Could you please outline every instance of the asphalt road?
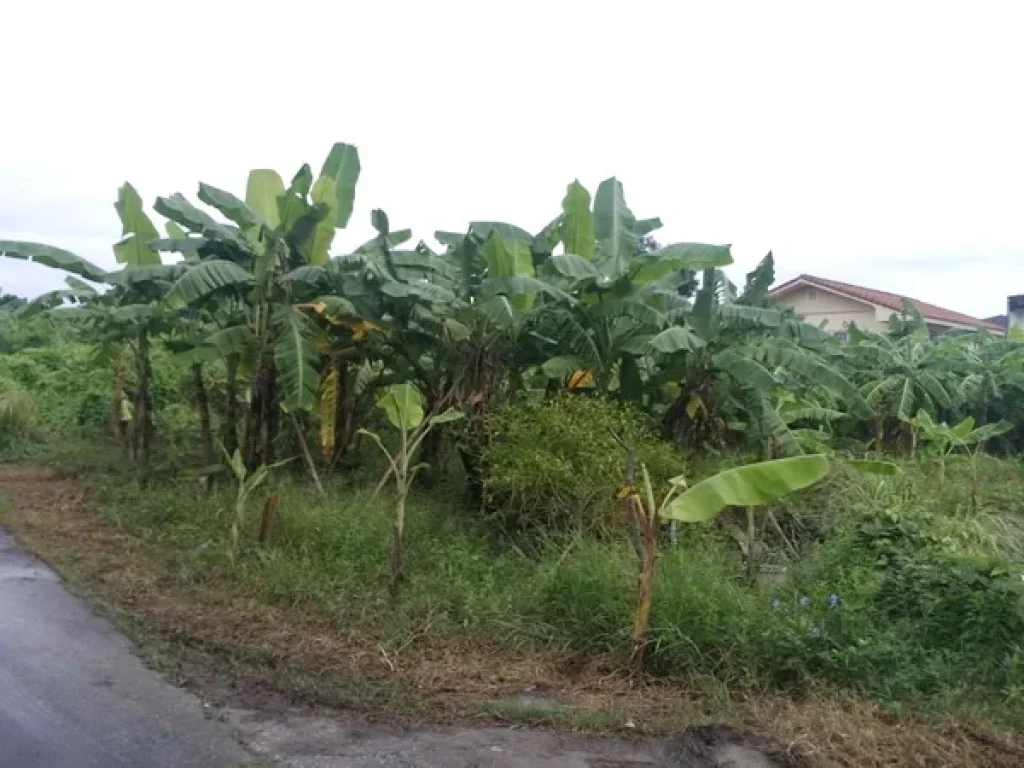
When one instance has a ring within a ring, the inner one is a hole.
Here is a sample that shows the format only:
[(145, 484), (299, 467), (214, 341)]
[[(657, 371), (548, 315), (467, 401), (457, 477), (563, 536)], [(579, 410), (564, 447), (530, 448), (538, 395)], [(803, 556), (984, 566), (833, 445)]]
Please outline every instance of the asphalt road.
[(128, 642), (109, 622), (94, 615), (84, 603), (66, 592), (52, 571), (17, 545), (10, 535), (0, 528), (0, 768), (224, 768), (254, 763), (251, 755), (235, 740), (230, 725), (206, 717), (199, 699), (169, 684), (144, 667), (131, 652)]

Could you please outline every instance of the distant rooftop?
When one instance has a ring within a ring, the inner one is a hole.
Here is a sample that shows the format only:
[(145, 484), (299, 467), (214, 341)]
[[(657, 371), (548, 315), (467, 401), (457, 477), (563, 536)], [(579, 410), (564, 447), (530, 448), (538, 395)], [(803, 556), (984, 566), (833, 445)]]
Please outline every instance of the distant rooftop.
[(800, 285), (807, 284), (874, 304), (899, 312), (905, 299), (915, 306), (924, 319), (945, 323), (987, 328), (991, 330), (1001, 331), (1005, 329), (1005, 319), (1002, 325), (997, 321), (980, 319), (916, 299), (885, 291), (867, 288), (848, 283), (806, 274), (802, 274), (797, 277), (782, 284), (772, 290), (770, 295), (777, 296), (785, 293)]

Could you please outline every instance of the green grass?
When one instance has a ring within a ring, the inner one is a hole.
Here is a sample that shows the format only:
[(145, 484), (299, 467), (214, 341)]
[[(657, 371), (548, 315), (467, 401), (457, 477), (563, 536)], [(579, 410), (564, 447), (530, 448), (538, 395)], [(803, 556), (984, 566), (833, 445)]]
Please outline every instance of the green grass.
[[(154, 548), (164, 560), (153, 568), (170, 588), (240, 593), (338, 633), (356, 629), (376, 637), (384, 654), (397, 654), (423, 640), (444, 645), (447, 639), (497, 644), (508, 649), (557, 650), (571, 658), (626, 658), (637, 562), (628, 539), (564, 535), (517, 544), (487, 536), (467, 517), (458, 494), (413, 495), (408, 522), (408, 580), (398, 601), (388, 598), (386, 556), (391, 510), (387, 496), (372, 501), (367, 486), (334, 481), (325, 499), (310, 491), (302, 480), (284, 470), (274, 484), (281, 494), (276, 531), (269, 547), (256, 544), (257, 512), (254, 508), (234, 565), (227, 552), (234, 489), (223, 484), (209, 495), (191, 478), (158, 480), (145, 489), (116, 475), (96, 475), (98, 508), (106, 519)], [(929, 467), (908, 465), (905, 478), (883, 482), (838, 471), (829, 484), (790, 503), (788, 510), (803, 522), (803, 557), (788, 564), (788, 578), (771, 587), (749, 588), (738, 548), (719, 532), (706, 528), (686, 528), (678, 545), (665, 547), (660, 560), (652, 626), (651, 670), (659, 675), (749, 691), (772, 689), (800, 691), (821, 683), (884, 701), (893, 708), (985, 715), (1007, 723), (1023, 723), (1024, 659), (1011, 643), (986, 642), (1004, 620), (982, 601), (962, 620), (979, 624), (980, 638), (973, 642), (936, 632), (928, 616), (888, 616), (878, 607), (883, 571), (853, 543), (857, 519), (897, 507), (911, 493), (930, 530), (955, 555), (978, 553), (1003, 556), (1008, 568), (1021, 547), (1020, 522), (1011, 487), (1020, 480), (1016, 462), (985, 461), (987, 492), (980, 513), (970, 516), (956, 500), (966, 486), (956, 470), (943, 488), (929, 482)], [(841, 598), (837, 609), (827, 603), (833, 592)]]
[[(883, 479), (860, 475), (839, 465), (824, 483), (780, 505), (775, 511), (799, 557), (787, 557), (783, 540), (769, 529), (767, 560), (785, 570), (785, 577), (770, 585), (750, 588), (739, 548), (721, 527), (684, 527), (678, 546), (664, 546), (658, 569), (649, 658), (653, 674), (705, 690), (801, 692), (822, 685), (878, 700), (895, 710), (975, 715), (1015, 726), (1024, 725), (1024, 653), (1022, 649), (1020, 579), (1024, 557), (1023, 472), (1020, 460), (980, 457), (981, 505), (971, 509), (968, 464), (953, 462), (942, 484), (931, 460), (901, 461), (905, 475)], [(397, 601), (388, 594), (386, 557), (391, 511), (389, 496), (369, 497), (376, 478), (372, 468), (328, 480), (326, 499), (311, 491), (297, 464), (277, 471), (270, 486), (282, 494), (271, 545), (257, 545), (258, 501), (253, 506), (236, 562), (228, 556), (234, 490), (225, 477), (211, 494), (202, 490), (194, 474), (176, 469), (182, 457), (157, 462), (148, 483), (141, 483), (125, 458), (95, 437), (20, 444), (14, 453), (22, 458), (79, 468), (94, 488), (93, 507), (105, 520), (148, 545), (153, 577), (170, 592), (243, 597), (337, 634), (355, 631), (372, 638), (384, 656), (398, 658), (424, 645), (468, 644), (509, 649), (512, 653), (555, 653), (578, 665), (595, 659), (626, 666), (637, 561), (625, 530), (603, 536), (565, 533), (508, 540), (474, 518), (459, 491), (414, 492), (408, 514), (408, 581)], [(978, 588), (976, 560), (1005, 574)], [(311, 678), (303, 687), (315, 692), (321, 683)], [(838, 608), (828, 606), (831, 594), (840, 596)], [(909, 598), (893, 606), (892, 592)], [(875, 545), (894, 540), (884, 552)]]

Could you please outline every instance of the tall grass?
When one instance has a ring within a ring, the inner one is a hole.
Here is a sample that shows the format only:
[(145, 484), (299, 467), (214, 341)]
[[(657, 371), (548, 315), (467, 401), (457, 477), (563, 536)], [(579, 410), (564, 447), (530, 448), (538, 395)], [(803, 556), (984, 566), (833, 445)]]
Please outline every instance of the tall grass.
[[(110, 484), (101, 493), (102, 508), (124, 528), (157, 545), (167, 558), (163, 574), (186, 585), (240, 591), (342, 632), (354, 627), (376, 634), (384, 643), (402, 643), (425, 634), (437, 640), (452, 637), (626, 659), (637, 557), (624, 533), (620, 540), (569, 534), (538, 539), (528, 551), (475, 530), (462, 518), (460, 499), (438, 495), (411, 500), (408, 527), (408, 584), (399, 601), (388, 599), (387, 552), (391, 509), (387, 498), (372, 499), (365, 488), (335, 482), (325, 499), (281, 474), (276, 482), (281, 495), (274, 535), (268, 546), (257, 545), (255, 509), (234, 566), (227, 555), (233, 491), (226, 487), (205, 495), (192, 480), (173, 481), (142, 492), (128, 484)], [(936, 634), (928, 616), (886, 615), (879, 601), (885, 572), (855, 540), (865, 515), (882, 514), (906, 495), (906, 486), (885, 488), (874, 479), (839, 474), (825, 490), (802, 496), (788, 511), (803, 516), (810, 536), (824, 535), (823, 540), (804, 542), (803, 557), (789, 564), (786, 580), (754, 589), (747, 586), (739, 549), (713, 528), (688, 528), (677, 545), (664, 547), (655, 595), (650, 659), (653, 673), (675, 677), (715, 679), (740, 688), (798, 688), (823, 682), (895, 702), (942, 702), (942, 707), (1008, 707), (1024, 721), (1017, 692), (1024, 690), (1024, 657), (1013, 643), (970, 642)], [(986, 547), (992, 532), (1019, 525), (996, 493), (982, 516), (963, 520), (959, 506), (942, 513), (941, 499), (958, 495), (956, 489), (929, 490), (912, 467), (906, 480), (920, 494), (919, 513), (937, 515), (936, 529), (964, 550)], [(911, 570), (900, 575), (926, 591), (933, 573)], [(966, 621), (1003, 621), (982, 602)], [(988, 470), (1010, 483), (1017, 468), (997, 461)], [(928, 559), (920, 568), (943, 568), (944, 560)]]

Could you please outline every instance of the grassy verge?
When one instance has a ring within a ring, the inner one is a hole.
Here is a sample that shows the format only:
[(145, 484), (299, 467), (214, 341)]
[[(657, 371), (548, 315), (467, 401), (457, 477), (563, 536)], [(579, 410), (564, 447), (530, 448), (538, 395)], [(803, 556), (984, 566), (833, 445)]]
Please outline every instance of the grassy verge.
[[(115, 470), (91, 469), (78, 481), (28, 468), (0, 468), (0, 488), (14, 501), (0, 511), (3, 521), (142, 641), (151, 661), (180, 681), (225, 689), (225, 681), (251, 697), (271, 691), (301, 700), (417, 717), (494, 717), (591, 729), (657, 733), (709, 722), (723, 722), (771, 736), (798, 753), (827, 764), (869, 765), (933, 754), (944, 765), (999, 765), (1011, 752), (983, 744), (991, 720), (1014, 727), (1020, 714), (1011, 689), (1004, 695), (962, 683), (966, 669), (989, 675), (993, 660), (927, 652), (909, 623), (883, 622), (859, 601), (869, 588), (844, 583), (857, 569), (834, 569), (835, 552), (821, 551), (803, 561), (784, 585), (753, 591), (742, 583), (743, 566), (734, 550), (719, 537), (694, 531), (661, 559), (653, 659), (658, 676), (641, 680), (628, 673), (623, 660), (635, 566), (628, 543), (580, 537), (537, 541), (529, 550), (497, 543), (467, 524), (455, 499), (419, 497), (410, 511), (409, 584), (397, 602), (389, 598), (386, 586), (387, 499), (372, 501), (363, 487), (335, 483), (324, 499), (284, 477), (277, 526), (269, 546), (254, 542), (254, 520), (233, 563), (227, 545), (233, 493), (227, 486), (206, 494), (193, 480), (165, 478), (144, 489)], [(845, 493), (844, 505), (852, 505), (851, 487), (825, 488), (821, 494)], [(873, 646), (857, 655), (847, 648), (852, 637)], [(902, 710), (942, 716), (937, 719), (894, 716)], [(842, 608), (831, 608), (826, 597), (840, 591)], [(837, 510), (826, 509), (817, 523), (825, 527)], [(1001, 733), (990, 738), (1009, 745), (1015, 737)], [(1013, 479), (1004, 466), (1003, 486)]]

